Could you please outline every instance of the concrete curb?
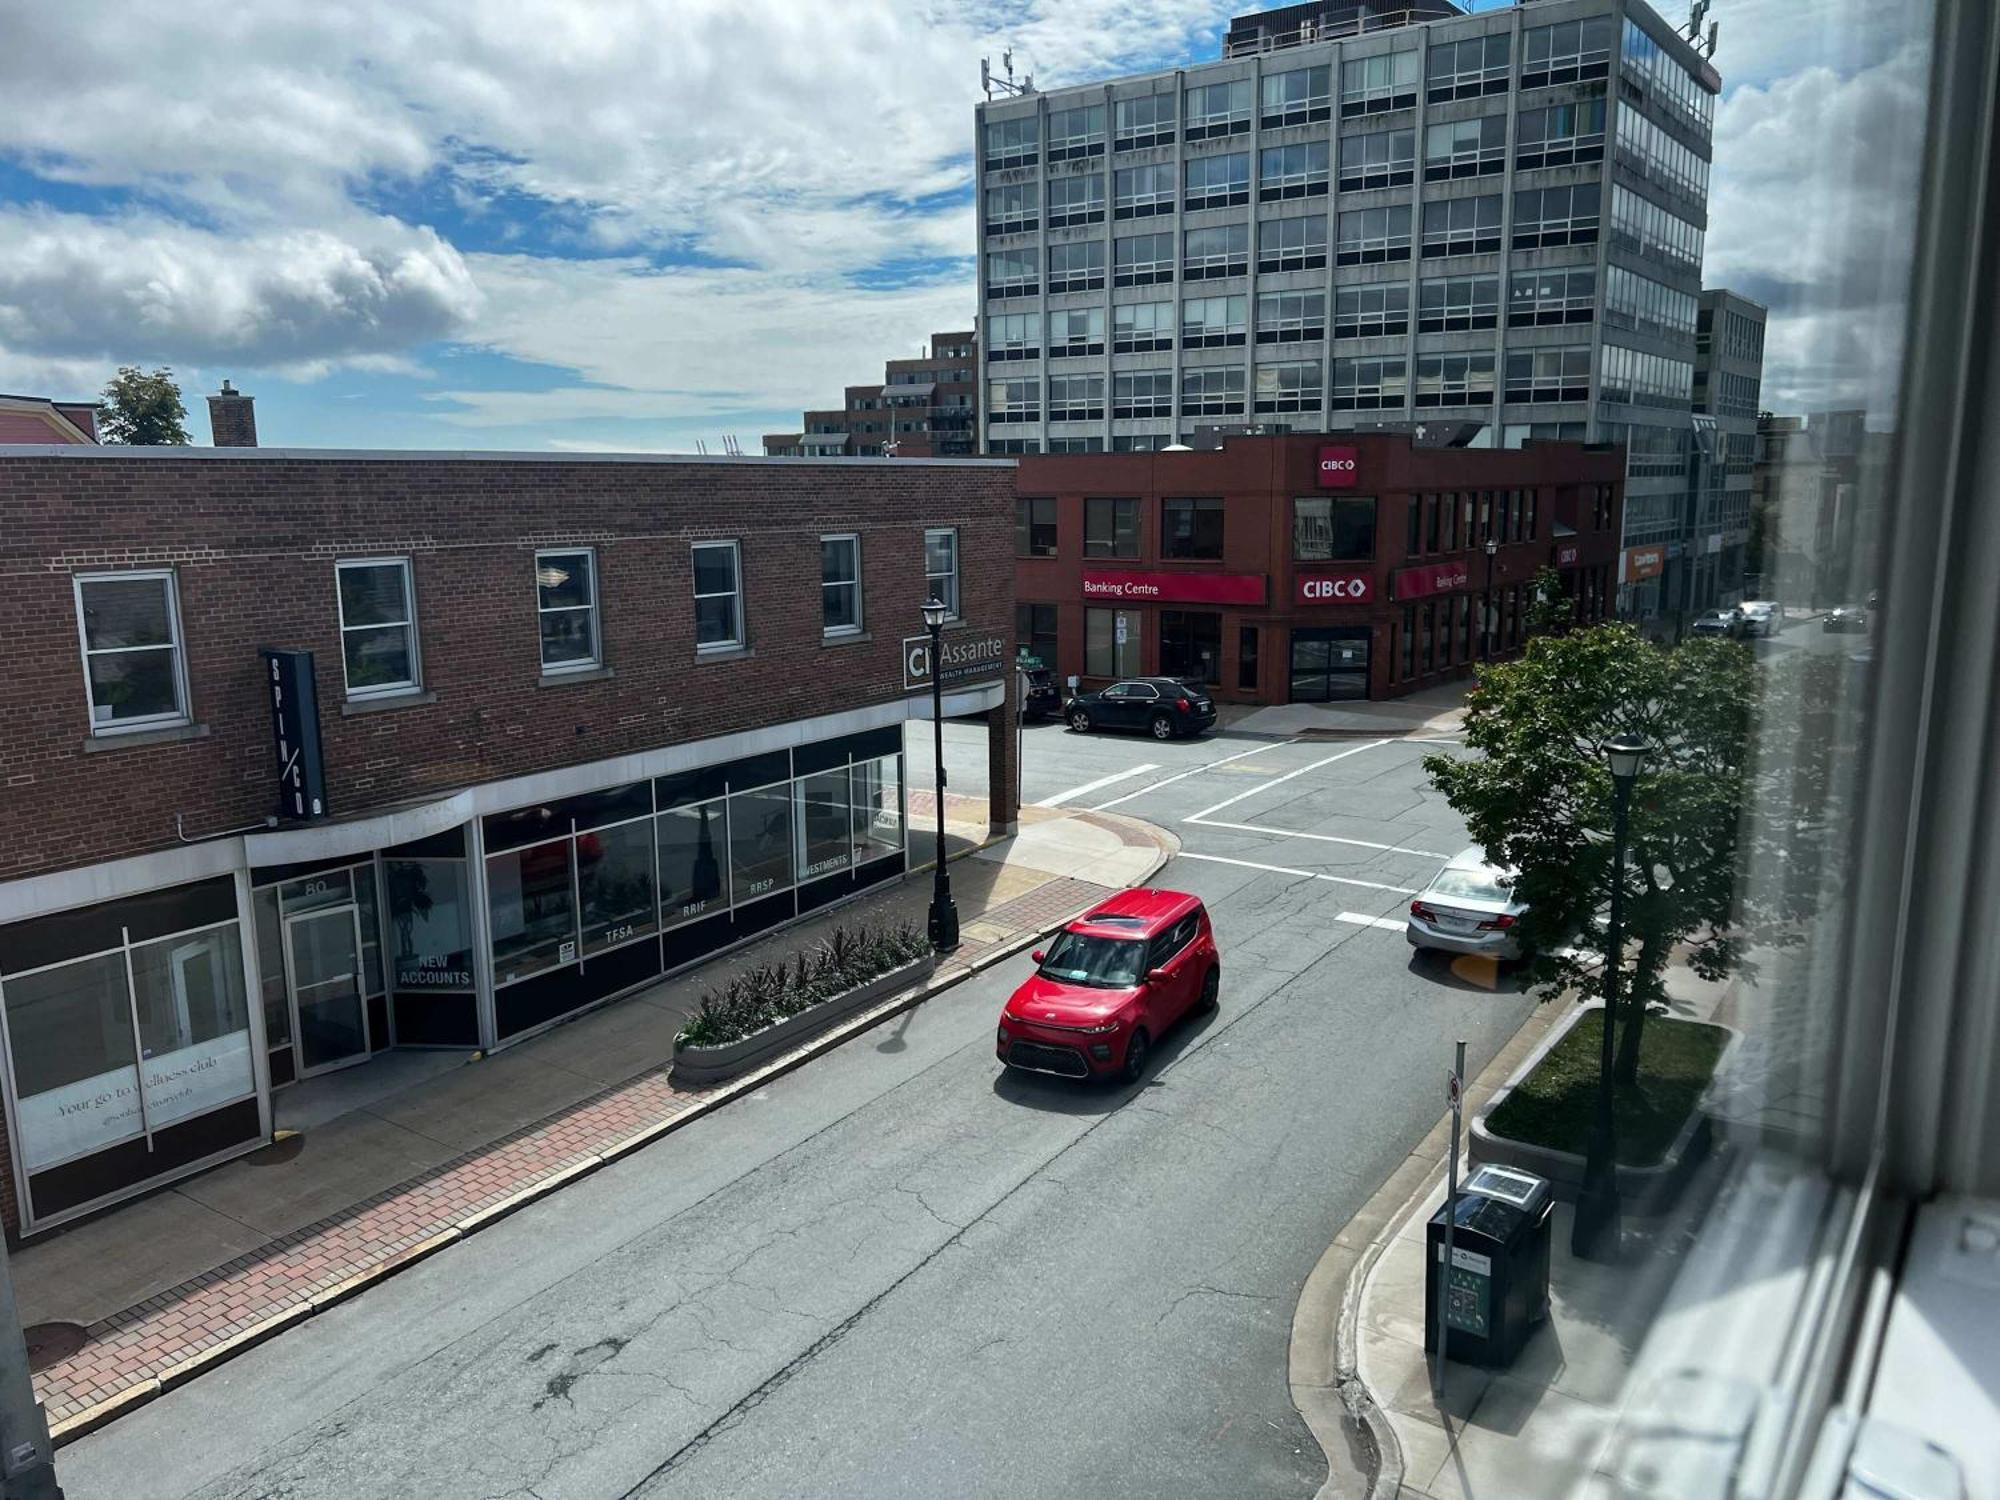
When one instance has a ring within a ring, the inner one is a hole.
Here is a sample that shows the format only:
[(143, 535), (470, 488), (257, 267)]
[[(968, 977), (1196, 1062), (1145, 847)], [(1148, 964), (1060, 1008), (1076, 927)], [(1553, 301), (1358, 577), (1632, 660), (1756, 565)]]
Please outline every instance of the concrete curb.
[[(1394, 1500), (1405, 1479), (1402, 1451), (1389, 1415), (1358, 1373), (1362, 1303), (1370, 1275), (1385, 1248), (1432, 1192), (1432, 1177), (1444, 1168), (1449, 1146), (1450, 1115), (1447, 1110), (1341, 1230), (1308, 1276), (1295, 1312), (1289, 1349), (1288, 1372), (1292, 1398), (1327, 1459), (1329, 1475), (1313, 1500), (1332, 1500), (1359, 1495), (1368, 1500)], [(1572, 1002), (1567, 998), (1540, 1003), (1465, 1091), (1465, 1118), (1478, 1113)]]
[[(264, 1319), (221, 1342), (51, 1427), (50, 1437), (56, 1448), (89, 1434), (175, 1388), (485, 1228), (701, 1118), (1033, 945), (1089, 908), (1085, 902), (1059, 919), (990, 949), (968, 964), (946, 959), (927, 980), (811, 1039), (799, 1048), (729, 1082), (681, 1113), (657, 1122), (514, 1193), (331, 1287)], [(1151, 878), (1178, 852), (1178, 839), (1137, 819), (1122, 819), (1157, 834), (1156, 859), (1140, 883)]]

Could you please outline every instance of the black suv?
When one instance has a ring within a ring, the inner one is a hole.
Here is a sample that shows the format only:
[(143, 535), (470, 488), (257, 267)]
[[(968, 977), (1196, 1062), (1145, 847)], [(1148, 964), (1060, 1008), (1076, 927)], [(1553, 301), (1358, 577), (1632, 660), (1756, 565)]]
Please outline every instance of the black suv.
[(1070, 701), (1066, 717), (1071, 730), (1086, 732), (1099, 728), (1146, 729), (1159, 741), (1182, 735), (1196, 735), (1216, 723), (1215, 705), (1204, 687), (1164, 677), (1123, 679), (1098, 692), (1080, 694)]
[(1025, 679), (1020, 710), (1023, 716), (1031, 720), (1060, 717), (1062, 712), (1062, 700), (1051, 670), (1037, 657), (1024, 653), (1017, 657), (1016, 670)]

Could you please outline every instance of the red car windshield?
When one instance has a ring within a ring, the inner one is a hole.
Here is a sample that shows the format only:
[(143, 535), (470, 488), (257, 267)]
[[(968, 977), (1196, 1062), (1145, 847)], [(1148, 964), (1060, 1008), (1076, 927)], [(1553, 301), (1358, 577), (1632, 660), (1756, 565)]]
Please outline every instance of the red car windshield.
[(1138, 983), (1145, 950), (1144, 942), (1086, 935), (1065, 931), (1057, 936), (1039, 970), (1044, 977), (1068, 984), (1108, 988), (1130, 988)]

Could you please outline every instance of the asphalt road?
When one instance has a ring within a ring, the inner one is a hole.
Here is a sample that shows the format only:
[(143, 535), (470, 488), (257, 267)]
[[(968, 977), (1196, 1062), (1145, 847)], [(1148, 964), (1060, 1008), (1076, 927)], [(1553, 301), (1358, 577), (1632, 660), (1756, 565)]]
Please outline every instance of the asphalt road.
[[(1325, 1478), (1325, 1462), (1287, 1396), (1287, 1340), (1299, 1287), (1331, 1238), (1438, 1116), (1452, 1038), (1466, 1037), (1475, 1070), (1514, 1031), (1531, 1002), (1469, 985), (1437, 961), (1412, 962), (1395, 916), (1463, 831), (1424, 785), (1421, 744), (1080, 738), (1054, 727), (1029, 730), (1028, 797), (1120, 808), (1175, 829), (1186, 850), (1160, 880), (1202, 894), (1213, 912), (1226, 968), (1219, 1013), (1164, 1038), (1147, 1082), (1129, 1091), (1002, 1075), (991, 1053), (992, 1024), (1029, 961), (1007, 963), (155, 1402), (59, 1455), (70, 1498), (423, 1496), (644, 1497), (1306, 1497)], [(954, 786), (983, 768), (984, 728), (947, 728)]]

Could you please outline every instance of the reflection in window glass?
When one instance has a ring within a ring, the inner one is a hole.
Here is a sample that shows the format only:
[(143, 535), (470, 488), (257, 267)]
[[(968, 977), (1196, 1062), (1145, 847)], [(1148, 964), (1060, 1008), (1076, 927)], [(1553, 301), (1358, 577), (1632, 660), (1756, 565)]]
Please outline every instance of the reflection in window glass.
[(278, 892), (277, 887), (266, 887), (253, 892), (252, 905), (259, 965), (260, 996), (263, 1007), (267, 1049), (278, 1049), (291, 1041), (290, 1015)]
[(663, 923), (668, 928), (724, 908), (724, 866), (727, 855), (724, 804), (719, 800), (671, 809), (657, 818), (658, 865)]
[(394, 943), (394, 985), (397, 990), (470, 991), (473, 987), (470, 926), (464, 862), (447, 858), (390, 858), (383, 860)]
[(384, 989), (384, 982), (377, 897), (377, 881), (374, 865), (357, 866), (352, 873), (361, 930), (364, 992), (369, 995), (381, 994)]
[(17, 1094), (23, 1166), (32, 1172), (142, 1134), (143, 1126), (137, 1095), (131, 1015), (122, 951), (4, 980), (5, 1007)]
[(130, 954), (140, 1043), (145, 1110), (149, 1127), (155, 1131), (254, 1092), (247, 1002), (244, 988), (239, 929), (231, 925), (132, 947)]
[(728, 799), (732, 889), (735, 902), (746, 902), (789, 888), (793, 883), (792, 798), (788, 782), (756, 790), (732, 794)]
[(903, 847), (903, 826), (898, 757), (890, 756), (875, 761), (857, 762), (852, 767), (852, 807), (855, 860), (860, 863), (900, 853)]
[(799, 879), (809, 880), (850, 868), (853, 861), (852, 832), (847, 767), (802, 777), (796, 783), (800, 853)]
[(654, 840), (651, 819), (641, 820), (578, 834), (575, 841), (578, 891), (581, 900), (582, 950), (586, 955), (608, 949), (654, 931), (657, 925), (654, 885)]
[(496, 984), (505, 984), (563, 963), (563, 947), (575, 947), (575, 914), (569, 840), (565, 838), (488, 857), (487, 870)]

